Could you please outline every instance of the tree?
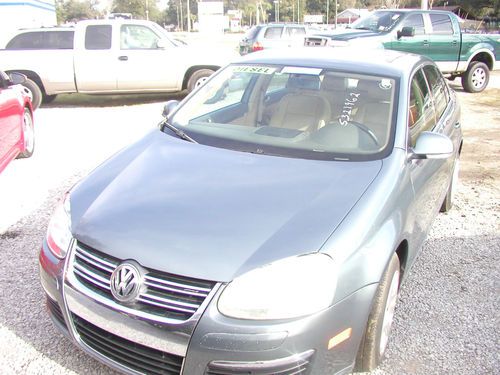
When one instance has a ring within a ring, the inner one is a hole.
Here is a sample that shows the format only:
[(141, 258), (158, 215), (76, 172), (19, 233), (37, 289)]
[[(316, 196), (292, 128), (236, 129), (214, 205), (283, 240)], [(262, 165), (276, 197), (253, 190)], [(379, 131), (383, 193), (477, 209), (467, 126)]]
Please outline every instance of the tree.
[(92, 19), (101, 17), (102, 15), (96, 8), (97, 2), (94, 0), (85, 0), (81, 1), (77, 0), (69, 0), (65, 1), (61, 0), (57, 0), (55, 6), (56, 4), (56, 10), (57, 20), (59, 24), (70, 22), (75, 22), (81, 20), (88, 19)]
[(133, 18), (140, 19), (149, 19), (156, 22), (163, 23), (163, 14), (159, 10), (156, 3), (156, 0), (113, 0), (112, 11), (114, 13), (131, 13)]

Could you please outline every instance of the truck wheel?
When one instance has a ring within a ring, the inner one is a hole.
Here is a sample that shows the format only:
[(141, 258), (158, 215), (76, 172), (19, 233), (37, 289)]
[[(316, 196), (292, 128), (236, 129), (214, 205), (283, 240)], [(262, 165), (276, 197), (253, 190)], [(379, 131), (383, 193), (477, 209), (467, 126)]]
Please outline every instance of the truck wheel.
[(32, 80), (28, 78), (27, 78), (25, 82), (22, 84), (26, 90), (31, 99), (33, 110), (37, 109), (40, 105), (42, 100), (42, 92), (39, 86)]
[(355, 371), (364, 372), (369, 372), (376, 368), (383, 359), (389, 336), (394, 316), (394, 311), (398, 296), (400, 277), (400, 264), (398, 256), (394, 253), (385, 272), (382, 277), (376, 292), (364, 335), (361, 342), (358, 352), (355, 365)]
[(51, 95), (43, 94), (42, 101), (42, 103), (47, 104), (52, 102), (56, 99), (57, 95), (58, 94)]
[(462, 86), (466, 92), (475, 93), (483, 91), (487, 87), (489, 80), (489, 69), (486, 64), (478, 61), (475, 61), (470, 64), (466, 72), (462, 76)]
[(188, 92), (192, 92), (195, 89), (202, 85), (208, 78), (210, 76), (214, 73), (214, 71), (210, 69), (201, 69), (194, 72), (189, 79), (187, 85)]

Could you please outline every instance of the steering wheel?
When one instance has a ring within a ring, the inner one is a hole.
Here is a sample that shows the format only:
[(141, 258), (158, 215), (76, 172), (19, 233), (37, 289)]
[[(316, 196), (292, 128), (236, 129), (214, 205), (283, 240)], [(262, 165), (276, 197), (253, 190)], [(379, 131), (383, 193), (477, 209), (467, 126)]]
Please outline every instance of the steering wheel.
[(373, 131), (370, 128), (363, 124), (355, 121), (350, 120), (352, 121), (348, 121), (348, 124), (354, 125), (355, 126), (360, 130), (368, 135), (373, 142), (374, 142), (376, 146), (380, 146), (379, 141), (377, 137)]

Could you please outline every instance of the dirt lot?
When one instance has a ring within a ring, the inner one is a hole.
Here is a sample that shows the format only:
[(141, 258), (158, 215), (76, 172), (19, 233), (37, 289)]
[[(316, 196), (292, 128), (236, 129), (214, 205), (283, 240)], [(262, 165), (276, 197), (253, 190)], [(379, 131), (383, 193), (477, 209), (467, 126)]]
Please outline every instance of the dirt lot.
[[(498, 154), (500, 139), (500, 72), (494, 74), (489, 88), (482, 94), (466, 94), (459, 85), (454, 85), (462, 104), (462, 127), (464, 134), (460, 184), (455, 208), (448, 214), (438, 216), (426, 244), (402, 290), (386, 360), (374, 374), (498, 374), (500, 363), (498, 352), (500, 317), (498, 313), (499, 301), (500, 230), (499, 209), (500, 195)], [(45, 311), (43, 292), (38, 279), (37, 254), (50, 214), (61, 195), (98, 163), (154, 127), (159, 120), (163, 101), (180, 96), (158, 97), (95, 97), (76, 95), (62, 96), (49, 106), (43, 107), (36, 112), (37, 148), (32, 159), (14, 161), (0, 176), (0, 288), (4, 291), (0, 295), (0, 374), (109, 374), (113, 372), (81, 352), (55, 330)]]

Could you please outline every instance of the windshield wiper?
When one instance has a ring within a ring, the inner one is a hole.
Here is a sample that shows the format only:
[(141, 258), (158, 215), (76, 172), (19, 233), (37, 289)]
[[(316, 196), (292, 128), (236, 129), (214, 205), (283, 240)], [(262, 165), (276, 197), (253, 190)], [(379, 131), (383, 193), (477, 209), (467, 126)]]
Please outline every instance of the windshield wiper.
[(165, 127), (172, 131), (175, 135), (184, 140), (197, 144), (198, 142), (196, 141), (181, 130), (170, 124), (166, 119), (161, 122), (160, 122), (159, 126), (162, 131), (164, 127)]

